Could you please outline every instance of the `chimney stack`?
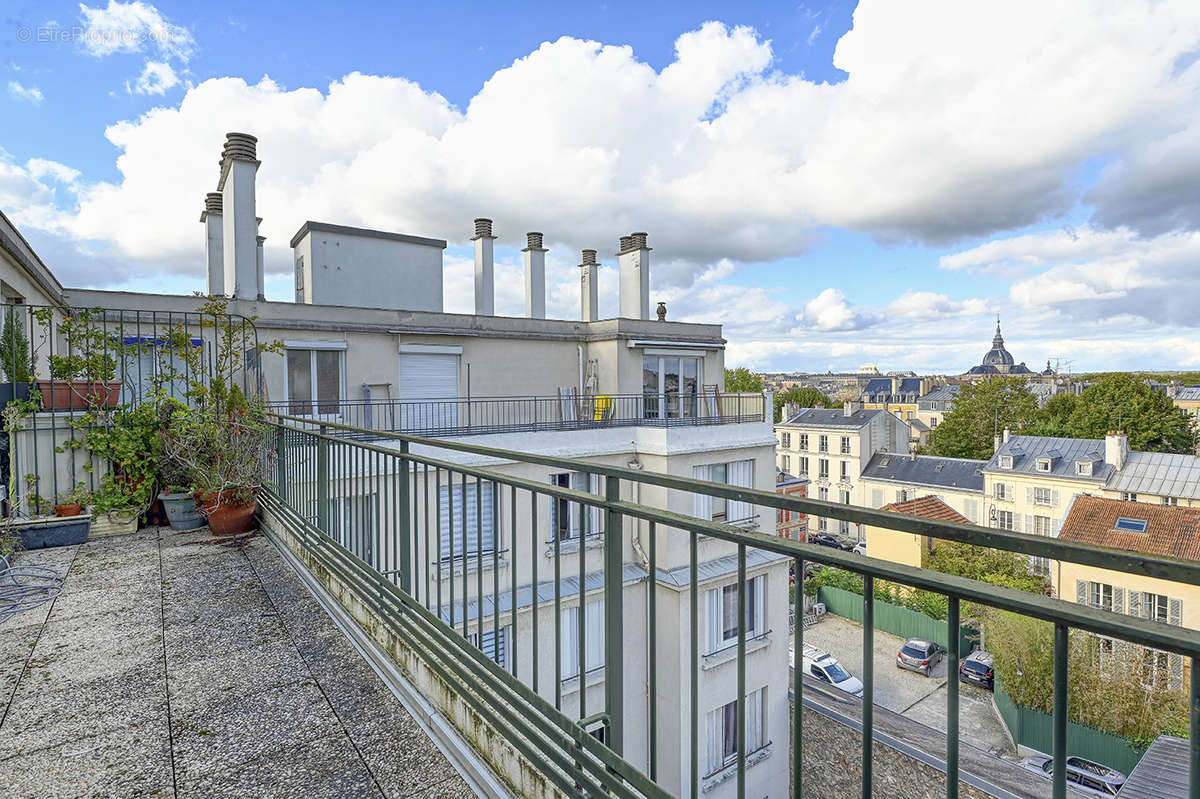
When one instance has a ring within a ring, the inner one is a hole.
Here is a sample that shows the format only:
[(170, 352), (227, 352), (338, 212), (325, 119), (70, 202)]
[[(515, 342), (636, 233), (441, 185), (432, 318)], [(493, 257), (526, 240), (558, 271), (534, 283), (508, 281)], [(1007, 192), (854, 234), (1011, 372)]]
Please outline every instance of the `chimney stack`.
[(1129, 450), (1127, 435), (1121, 431), (1108, 431), (1105, 438), (1105, 462), (1111, 465), (1120, 472), (1128, 458)]
[(1006, 425), (1003, 429), (1003, 443), (1007, 443), (1010, 438), (1010, 430)]
[(581, 303), (582, 307), (581, 318), (584, 322), (596, 321), (598, 317), (598, 267), (596, 259), (597, 250), (585, 248), (582, 252), (581, 275)]
[(265, 301), (264, 248), (264, 244), (266, 237), (259, 235), (256, 238), (257, 247), (256, 250), (256, 301)]
[(527, 235), (527, 247), (523, 250), (525, 266), (525, 311), (528, 318), (546, 318), (545, 278), (545, 262), (547, 249), (543, 248), (543, 233), (530, 231)]
[(222, 193), (223, 218), (222, 222), (223, 248), (223, 293), (236, 299), (255, 299), (258, 287), (257, 226), (255, 191), (256, 172), (260, 163), (256, 157), (256, 136), (231, 131), (227, 136), (221, 159), (221, 174), (217, 189)]
[(650, 249), (647, 245), (647, 234), (643, 232), (634, 232), (627, 236), (620, 237), (618, 257), (619, 273), (619, 317), (646, 320), (650, 320), (649, 287), (649, 257)]
[(475, 235), (471, 238), (474, 242), (474, 281), (475, 315), (494, 316), (494, 270), (493, 243), (495, 238), (492, 234), (492, 220), (485, 218), (475, 218)]
[(205, 224), (205, 252), (207, 275), (207, 293), (211, 296), (224, 296), (223, 243), (222, 196), (221, 192), (208, 192), (205, 198), (205, 207), (199, 220)]
[(996, 453), (1001, 447), (1002, 443), (1002, 438), (1000, 434), (996, 434), (994, 437), (994, 448), (993, 452)]

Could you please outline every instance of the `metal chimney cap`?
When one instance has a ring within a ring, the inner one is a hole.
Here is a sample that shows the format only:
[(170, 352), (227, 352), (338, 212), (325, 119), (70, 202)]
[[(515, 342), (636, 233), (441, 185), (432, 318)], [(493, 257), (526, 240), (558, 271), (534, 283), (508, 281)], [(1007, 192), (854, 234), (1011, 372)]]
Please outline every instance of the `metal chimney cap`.
[(232, 158), (252, 161), (257, 160), (256, 153), (257, 137), (250, 134), (229, 131), (226, 135), (226, 140), (222, 153), (222, 162), (227, 158)]
[(546, 251), (543, 245), (543, 234), (540, 232), (527, 232), (527, 247), (522, 251)]
[(475, 239), (485, 237), (494, 238), (493, 233), (493, 220), (486, 218), (477, 218), (474, 220), (475, 234), (472, 238)]
[(618, 254), (621, 254), (633, 249), (633, 239), (631, 235), (627, 235), (619, 237), (619, 243)]
[(629, 235), (634, 249), (643, 249), (647, 248), (647, 238), (648, 234), (645, 232), (635, 232)]
[(598, 252), (594, 249), (582, 249), (582, 261), (581, 266), (596, 265), (597, 263), (596, 256)]
[(215, 214), (221, 214), (223, 209), (223, 194), (220, 192), (210, 192), (205, 195), (205, 209), (208, 213)]

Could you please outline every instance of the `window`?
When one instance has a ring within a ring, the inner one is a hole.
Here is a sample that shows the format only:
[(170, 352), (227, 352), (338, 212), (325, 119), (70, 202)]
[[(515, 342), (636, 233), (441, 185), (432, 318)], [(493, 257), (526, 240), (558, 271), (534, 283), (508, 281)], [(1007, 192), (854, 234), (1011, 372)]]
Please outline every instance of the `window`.
[[(699, 518), (717, 521), (737, 522), (751, 519), (754, 513), (752, 504), (699, 493), (694, 493), (694, 515)], [(748, 488), (753, 487), (753, 460), (742, 460), (728, 463), (698, 465), (693, 467), (693, 478), (737, 487)]]
[(938, 426), (939, 421), (938, 417), (934, 416), (930, 418), (930, 428), (935, 430)]
[(819, 435), (819, 452), (824, 453), (829, 452), (829, 437), (826, 435)]
[(791, 448), (791, 432), (783, 432), (781, 435), (781, 444), (783, 448), (787, 449)]
[(842, 461), (840, 464), (840, 479), (844, 481), (849, 479), (848, 476), (848, 462)]
[(996, 511), (996, 527), (1000, 529), (1012, 531), (1015, 529), (1014, 520), (1014, 515), (1012, 511)]
[(843, 454), (850, 454), (851, 450), (850, 441), (850, 437), (846, 436), (842, 436), (840, 443), (840, 452)]
[(1013, 457), (1010, 455), (1002, 455), (999, 459), (999, 467), (1003, 469), (1013, 469)]
[(849, 522), (845, 520), (839, 520), (839, 533), (844, 536), (849, 535)]
[[(736, 644), (738, 636), (738, 585), (736, 581), (707, 591), (708, 646), (707, 653), (713, 653)], [(764, 591), (765, 575), (760, 575), (746, 581), (746, 638), (751, 639), (765, 634)]]
[(913, 420), (914, 416), (914, 412), (910, 410), (905, 411), (905, 421), (909, 421)]
[(1147, 520), (1124, 517), (1120, 517), (1116, 520), (1115, 529), (1119, 530), (1142, 533), (1146, 532), (1148, 524)]
[(797, 462), (799, 475), (807, 475), (809, 470), (809, 461), (808, 457), (798, 457)]
[(1168, 606), (1169, 600), (1166, 595), (1148, 593), (1144, 593), (1142, 599), (1142, 616), (1148, 619), (1165, 623), (1168, 623)]
[(678, 357), (645, 355), (643, 359), (643, 389), (645, 413), (645, 418), (689, 418), (698, 416), (700, 408), (699, 397), (701, 382), (701, 359), (692, 357)]
[(799, 434), (799, 444), (798, 449), (804, 451), (808, 451), (808, 434)]
[[(584, 643), (586, 663), (586, 672), (590, 673), (602, 667), (605, 662), (604, 617), (604, 605), (601, 599), (586, 602), (585, 634)], [(562, 677), (564, 681), (579, 676), (579, 607), (575, 606), (561, 610), (561, 651)]]
[[(829, 489), (823, 486), (818, 488), (818, 499), (825, 501), (829, 501)], [(825, 533), (828, 529), (828, 521), (825, 517), (818, 518), (818, 530)]]
[(1167, 506), (1178, 506), (1178, 498), (1165, 496), (1161, 498), (1162, 505)]
[[(707, 713), (708, 750), (707, 755), (707, 775), (715, 774), (738, 760), (737, 744), (738, 702), (736, 700)], [(766, 721), (765, 688), (761, 688), (747, 695), (744, 702), (746, 727), (745, 740), (748, 755), (764, 746)]]
[(1049, 537), (1051, 536), (1051, 521), (1050, 517), (1034, 515), (1033, 518), (1033, 529), (1030, 531), (1038, 535)]
[(1052, 490), (1049, 488), (1036, 487), (1034, 490), (1034, 504), (1041, 505), (1052, 505)]
[[(556, 538), (560, 541), (577, 540), (580, 535), (580, 504), (560, 498), (551, 498), (551, 542)], [(599, 496), (603, 495), (601, 476), (577, 472), (552, 474), (548, 477), (551, 485), (587, 492)], [(600, 508), (588, 507), (583, 512), (584, 536), (591, 536), (603, 533), (604, 515)]]
[(1089, 476), (1092, 474), (1092, 467), (1093, 465), (1091, 461), (1076, 461), (1076, 475)]
[(1088, 582), (1088, 602), (1093, 607), (1111, 611), (1113, 610), (1113, 588), (1111, 585), (1095, 582)]
[(1164, 687), (1168, 686), (1170, 671), (1170, 661), (1168, 653), (1144, 647), (1142, 651), (1142, 681), (1145, 688)]
[(1050, 472), (1051, 468), (1051, 460), (1048, 458), (1040, 458), (1036, 460), (1036, 469), (1040, 472)]
[(1137, 493), (1127, 492), (1122, 492), (1121, 497), (1122, 501), (1136, 502), (1138, 501), (1138, 497)]
[(781, 458), (781, 467), (784, 472), (790, 472), (790, 457), (787, 455), (783, 455)]
[(482, 646), (479, 642), (479, 635), (477, 631), (468, 634), (467, 639), (471, 644), (481, 649), (485, 656), (491, 659), (503, 668), (508, 668), (507, 653), (507, 641), (509, 626), (501, 627), (497, 630), (489, 629), (485, 621)]
[(1005, 500), (1010, 499), (1006, 484), (1000, 483), (994, 483), (994, 497), (998, 500)]
[(823, 501), (828, 501), (829, 497), (829, 489), (826, 487), (820, 487), (818, 490), (818, 498)]
[(850, 492), (843, 490), (839, 492), (840, 494), (840, 502), (843, 504), (850, 504)]
[[(469, 480), (465, 486), (461, 483), (441, 487), (440, 498), (440, 556), (443, 561), (492, 553), (495, 546), (495, 536), (493, 510), (494, 506), (493, 484), (485, 482), (479, 485)], [(482, 507), (477, 502), (481, 493)]]
[(828, 521), (825, 517), (820, 517), (817, 521), (818, 532), (828, 532)]
[(286, 392), (289, 403), (289, 414), (303, 416), (323, 415), (330, 416), (339, 414), (343, 391), (343, 351), (338, 349), (288, 349), (286, 356)]
[(829, 475), (829, 461), (826, 459), (819, 459), (819, 479), (828, 479)]

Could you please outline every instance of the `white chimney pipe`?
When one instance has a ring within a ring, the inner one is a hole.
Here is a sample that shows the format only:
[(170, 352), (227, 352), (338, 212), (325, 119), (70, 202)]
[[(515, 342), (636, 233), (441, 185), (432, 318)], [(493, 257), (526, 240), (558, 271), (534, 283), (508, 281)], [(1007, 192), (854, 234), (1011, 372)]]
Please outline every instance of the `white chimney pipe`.
[(1124, 465), (1128, 458), (1129, 450), (1127, 435), (1121, 431), (1109, 431), (1105, 438), (1105, 461), (1110, 464), (1118, 471), (1122, 470)]
[(523, 250), (525, 263), (525, 306), (526, 316), (530, 318), (546, 318), (545, 282), (545, 262), (547, 250), (542, 247), (543, 235), (539, 232), (528, 232), (527, 237), (527, 247)]
[(650, 249), (647, 245), (647, 234), (643, 232), (637, 232), (621, 237), (618, 255), (619, 273), (619, 293), (620, 317), (646, 320), (650, 319), (649, 286), (649, 257)]
[(256, 297), (257, 301), (265, 301), (264, 249), (264, 244), (266, 237), (260, 235), (256, 237), (257, 246), (256, 251)]
[(581, 274), (581, 319), (585, 322), (598, 321), (598, 265), (596, 259), (596, 250), (584, 249), (582, 253)]
[(205, 253), (207, 277), (207, 294), (211, 296), (224, 296), (223, 243), (222, 196), (221, 192), (209, 192), (205, 199), (205, 208), (199, 220), (205, 224)]
[(255, 181), (257, 169), (260, 163), (256, 158), (256, 136), (231, 131), (227, 136), (221, 162), (221, 175), (218, 187), (222, 194), (223, 216), (223, 283), (224, 293), (237, 299), (255, 299), (257, 288), (257, 220), (255, 206)]
[(492, 220), (484, 218), (476, 218), (474, 222), (475, 226), (474, 247), (474, 283), (475, 315), (494, 316), (494, 272)]

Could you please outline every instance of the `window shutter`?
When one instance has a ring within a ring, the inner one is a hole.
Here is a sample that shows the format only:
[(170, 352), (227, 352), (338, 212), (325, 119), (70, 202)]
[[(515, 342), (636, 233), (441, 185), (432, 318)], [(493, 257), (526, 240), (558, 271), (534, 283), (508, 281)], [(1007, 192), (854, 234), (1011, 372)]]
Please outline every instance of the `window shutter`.
[(1009, 501), (1013, 501), (1016, 495), (1015, 490), (1015, 484), (1007, 484), (1006, 497)]
[(876, 509), (881, 508), (883, 504), (883, 493), (882, 489), (874, 488), (872, 490), (872, 507)]
[(895, 496), (895, 502), (902, 502), (904, 494), (903, 490), (897, 490)]
[(752, 752), (762, 747), (763, 715), (763, 701), (765, 689), (758, 689), (749, 695), (746, 705), (746, 736), (745, 736), (747, 752)]
[(587, 637), (585, 642), (586, 668), (589, 671), (599, 668), (605, 664), (604, 617), (604, 603), (600, 600), (594, 600), (587, 603), (585, 616), (586, 620), (586, 628), (585, 633)]
[[(603, 512), (601, 508), (595, 506), (588, 508), (590, 519), (589, 518), (590, 528), (588, 532), (594, 534), (602, 532), (603, 528)], [(594, 495), (601, 496), (599, 475), (590, 474), (588, 492)]]
[(722, 707), (707, 713), (707, 733), (708, 737), (707, 754), (707, 772), (711, 774), (723, 768), (723, 747), (724, 731), (723, 727), (724, 715), (724, 708)]
[(1017, 532), (1021, 532), (1021, 514), (1015, 513), (1015, 511), (1012, 515), (1013, 531)]
[(1182, 603), (1180, 599), (1170, 598), (1168, 601), (1168, 624), (1180, 626), (1182, 622)]
[(1035, 500), (1034, 496), (1035, 496), (1034, 488), (1028, 485), (1026, 488), (1027, 504), (1034, 504)]
[[(707, 520), (711, 520), (712, 516), (712, 497), (703, 493), (694, 493), (694, 508), (693, 515), (699, 518)], [(711, 476), (711, 468), (707, 465), (693, 466), (693, 479), (707, 481), (709, 481)]]
[(1183, 687), (1183, 660), (1182, 656), (1171, 652), (1168, 656), (1169, 676), (1169, 685), (1172, 690), (1181, 690)]
[(1077, 580), (1077, 603), (1082, 604), (1088, 604), (1088, 582), (1081, 580)]
[(561, 672), (564, 679), (575, 676), (578, 672), (577, 656), (578, 652), (578, 608), (565, 608), (561, 610), (562, 626), (560, 645)]
[(1052, 537), (1058, 537), (1059, 529), (1059, 520), (1051, 517), (1050, 524), (1050, 533)]
[(1051, 503), (1053, 507), (1058, 507), (1060, 503), (1060, 491), (1057, 489), (1052, 489), (1051, 494)]
[(1113, 604), (1112, 606), (1113, 612), (1117, 613), (1124, 614), (1124, 589), (1119, 587), (1113, 587)]
[(765, 619), (765, 597), (766, 593), (765, 588), (766, 575), (761, 575), (753, 579), (754, 623), (752, 633), (756, 636), (764, 634), (766, 630)]
[(708, 653), (715, 652), (721, 645), (721, 588), (710, 589), (706, 592), (707, 622), (707, 646), (704, 651)]
[(977, 502), (973, 499), (966, 499), (964, 502), (964, 512), (963, 514), (970, 522), (975, 523), (978, 521), (977, 516)]
[(1129, 590), (1128, 614), (1132, 616), (1143, 617), (1142, 598), (1142, 592), (1133, 590)]
[(1027, 532), (1032, 533), (1036, 532), (1035, 526), (1033, 520), (1033, 515), (1026, 514), (1024, 518), (1025, 530)]

